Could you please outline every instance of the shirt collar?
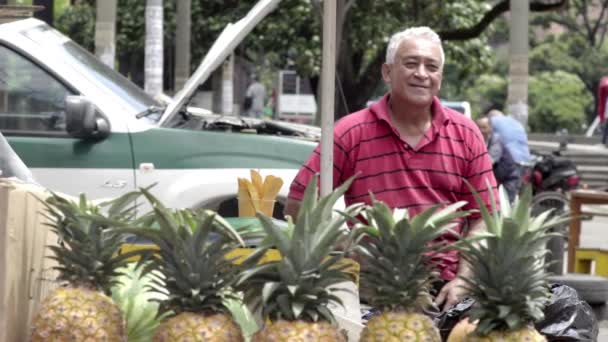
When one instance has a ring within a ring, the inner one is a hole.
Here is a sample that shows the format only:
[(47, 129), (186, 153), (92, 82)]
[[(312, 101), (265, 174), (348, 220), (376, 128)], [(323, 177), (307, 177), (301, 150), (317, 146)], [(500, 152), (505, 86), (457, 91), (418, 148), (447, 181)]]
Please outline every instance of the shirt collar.
[[(390, 117), (390, 110), (389, 105), (390, 93), (386, 93), (381, 99), (374, 103), (370, 107), (371, 111), (375, 114), (378, 119), (386, 121), (390, 126), (394, 128), (392, 121)], [(445, 108), (437, 97), (433, 97), (433, 101), (431, 107), (433, 117), (432, 121), (432, 125), (437, 129), (441, 126), (446, 124), (450, 121), (449, 116), (445, 111)]]

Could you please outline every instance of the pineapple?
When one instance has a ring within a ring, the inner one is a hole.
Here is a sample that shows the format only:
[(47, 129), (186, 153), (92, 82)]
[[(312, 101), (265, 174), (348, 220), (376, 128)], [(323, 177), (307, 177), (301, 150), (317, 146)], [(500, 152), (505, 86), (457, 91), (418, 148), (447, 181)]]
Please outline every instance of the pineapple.
[[(341, 299), (334, 292), (343, 289), (338, 284), (345, 281), (353, 281), (353, 276), (348, 271), (348, 264), (342, 263), (346, 253), (352, 248), (352, 235), (343, 224), (360, 211), (361, 205), (351, 206), (338, 216), (333, 215), (333, 206), (352, 182), (352, 178), (332, 193), (319, 199), (317, 193), (317, 180), (315, 176), (307, 187), (295, 226), (289, 219), (288, 230), (283, 230), (274, 224), (271, 219), (261, 213), (257, 214), (268, 236), (261, 246), (243, 262), (250, 267), (243, 272), (236, 287), (244, 292), (244, 301), (260, 314), (266, 325), (254, 335), (252, 341), (256, 342), (275, 341), (328, 341), (345, 341), (345, 337), (336, 327), (334, 314), (329, 310), (330, 305), (342, 305)], [(277, 247), (282, 259), (261, 264), (257, 263), (269, 249)]]
[(532, 192), (529, 186), (515, 202), (512, 208), (504, 191), (500, 191), (500, 208), (491, 194), (492, 214), (483, 204), (478, 194), (474, 191), (474, 196), (478, 202), (487, 231), (479, 244), (465, 241), (461, 248), (461, 255), (472, 266), (472, 274), (465, 280), (470, 296), (477, 302), (469, 314), (469, 321), (463, 320), (453, 330), (448, 340), (452, 342), (469, 341), (547, 341), (544, 337), (534, 329), (533, 324), (544, 317), (543, 310), (550, 296), (544, 259), (546, 252), (544, 245), (554, 234), (548, 230), (569, 220), (558, 216), (549, 218), (551, 211), (547, 211), (535, 217), (531, 217)]
[[(125, 323), (122, 312), (109, 296), (111, 287), (116, 285), (116, 276), (120, 275), (118, 269), (126, 265), (129, 255), (116, 255), (123, 241), (121, 235), (92, 219), (95, 216), (118, 222), (128, 222), (134, 217), (134, 207), (130, 205), (137, 194), (129, 193), (115, 200), (97, 205), (89, 203), (84, 195), (80, 195), (79, 204), (52, 193), (44, 202), (50, 227), (60, 239), (59, 245), (50, 247), (59, 266), (55, 268), (59, 273), (58, 281), (66, 283), (61, 287), (57, 288), (43, 301), (33, 321), (31, 341), (126, 341)], [(107, 215), (100, 214), (107, 207)]]
[(145, 264), (144, 273), (152, 275), (152, 291), (166, 298), (160, 300), (159, 312), (168, 316), (157, 329), (152, 340), (156, 342), (193, 341), (239, 342), (244, 340), (240, 328), (233, 319), (223, 300), (236, 297), (230, 289), (238, 273), (238, 268), (227, 255), (237, 247), (244, 245), (242, 238), (229, 224), (215, 213), (208, 210), (197, 211), (186, 209), (172, 211), (166, 208), (151, 194), (143, 188), (142, 192), (153, 207), (152, 221), (159, 225), (159, 229), (125, 228), (122, 232), (128, 232), (150, 241), (157, 246), (159, 250), (146, 248), (135, 251), (141, 253)]
[(397, 210), (393, 213), (382, 201), (373, 200), (372, 206), (366, 209), (367, 225), (356, 229), (368, 236), (357, 248), (364, 266), (361, 272), (361, 286), (369, 291), (369, 304), (380, 310), (380, 314), (371, 318), (362, 332), (361, 342), (402, 341), (441, 341), (440, 335), (431, 318), (424, 314), (425, 310), (431, 308), (433, 300), (429, 292), (431, 284), (437, 277), (431, 259), (436, 252), (448, 247), (443, 243), (434, 241), (455, 224), (454, 219), (468, 215), (467, 211), (457, 211), (467, 202), (458, 202), (440, 210), (438, 206), (428, 209), (411, 219), (406, 210)]

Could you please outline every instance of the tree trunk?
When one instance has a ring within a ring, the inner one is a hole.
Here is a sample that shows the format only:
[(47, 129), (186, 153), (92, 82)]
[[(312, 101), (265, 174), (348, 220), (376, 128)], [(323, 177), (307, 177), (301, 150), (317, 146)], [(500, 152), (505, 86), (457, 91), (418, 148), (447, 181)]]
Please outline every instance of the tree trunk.
[(234, 85), (233, 87), (234, 79), (234, 54), (231, 54), (224, 63), (222, 67), (222, 110), (221, 112), (225, 115), (234, 115)]
[(190, 50), (191, 24), (191, 0), (181, 0), (177, 2), (176, 35), (175, 62), (175, 80), (174, 89), (177, 93), (182, 88), (190, 76), (190, 58), (191, 54)]
[(145, 75), (144, 88), (146, 92), (153, 96), (158, 95), (163, 92), (163, 0), (147, 0), (146, 4), (145, 15), (146, 36), (145, 41), (145, 58), (144, 67)]
[(104, 1), (96, 1), (97, 12), (95, 31), (95, 55), (105, 64), (114, 70), (115, 52), (115, 36), (116, 18), (117, 0), (106, 0)]
[(528, 111), (528, 56), (529, 44), (528, 40), (529, 14), (529, 7), (527, 3), (520, 0), (511, 0), (511, 12), (509, 18), (510, 27), (509, 42), (509, 52), (510, 64), (509, 73), (508, 96), (507, 100), (508, 108), (508, 113), (521, 122), (524, 127), (527, 127)]

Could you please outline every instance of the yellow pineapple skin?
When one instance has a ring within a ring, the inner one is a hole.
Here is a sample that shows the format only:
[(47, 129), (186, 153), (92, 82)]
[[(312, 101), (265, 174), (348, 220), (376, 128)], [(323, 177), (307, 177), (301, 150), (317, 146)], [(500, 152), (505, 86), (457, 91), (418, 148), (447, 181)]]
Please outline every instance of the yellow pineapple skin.
[(404, 341), (419, 342), (423, 341), (428, 342), (441, 342), (441, 337), (431, 318), (423, 314), (410, 312), (386, 312), (371, 318), (367, 323), (367, 325), (362, 332), (360, 342), (399, 342)]
[(475, 328), (475, 324), (469, 323), (468, 320), (461, 320), (453, 329), (448, 338), (447, 342), (525, 342), (545, 342), (547, 341), (545, 337), (532, 327), (527, 327), (513, 331), (494, 331), (486, 336), (477, 336), (473, 334)]
[(263, 329), (254, 334), (251, 342), (346, 342), (346, 338), (341, 334), (335, 326), (327, 322), (317, 322), (291, 321), (279, 320), (279, 321), (267, 324)]
[(219, 314), (221, 313), (208, 315), (188, 312), (184, 312), (165, 321), (158, 327), (153, 337), (153, 342), (231, 342), (243, 342), (244, 340), (240, 327), (236, 323), (229, 315)]
[(31, 342), (56, 342), (71, 341), (94, 342), (118, 342), (127, 341), (125, 323), (122, 313), (117, 305), (113, 303), (112, 299), (100, 292), (84, 288), (72, 287), (62, 287), (55, 290), (42, 302), (39, 310), (33, 321), (33, 326)]

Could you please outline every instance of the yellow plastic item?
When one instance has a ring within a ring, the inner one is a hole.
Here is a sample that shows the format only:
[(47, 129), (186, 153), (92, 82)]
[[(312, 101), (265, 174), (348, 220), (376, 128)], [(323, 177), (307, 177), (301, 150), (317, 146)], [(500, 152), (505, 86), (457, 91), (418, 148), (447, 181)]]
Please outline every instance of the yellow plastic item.
[(596, 275), (601, 276), (608, 277), (608, 250), (596, 249), (577, 248), (575, 256), (575, 273), (583, 273)]
[[(235, 258), (234, 264), (239, 264), (248, 256), (255, 251), (255, 248), (238, 248), (227, 254), (226, 257), (230, 259)], [(347, 264), (350, 266), (344, 270), (355, 277), (355, 284), (359, 285), (359, 275), (360, 267), (359, 263), (351, 259), (345, 258), (337, 266)], [(155, 248), (157, 246), (140, 244), (123, 244), (120, 249), (120, 253), (125, 253), (136, 250), (147, 248)], [(270, 249), (262, 258), (260, 262), (263, 263), (280, 260), (281, 259), (281, 255), (279, 251), (275, 249)], [(133, 257), (128, 260), (133, 262), (137, 261), (138, 257)]]
[(239, 217), (254, 217), (258, 211), (263, 213), (268, 216), (272, 216), (277, 196), (283, 184), (282, 178), (269, 175), (263, 178), (257, 170), (250, 170), (251, 180), (243, 178), (238, 178), (238, 193)]

